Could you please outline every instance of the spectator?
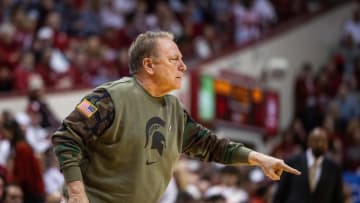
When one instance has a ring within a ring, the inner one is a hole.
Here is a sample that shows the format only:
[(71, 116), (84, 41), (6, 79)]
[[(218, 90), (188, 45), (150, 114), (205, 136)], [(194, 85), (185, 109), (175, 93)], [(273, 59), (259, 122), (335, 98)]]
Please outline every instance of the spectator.
[(38, 59), (36, 70), (42, 77), (47, 87), (58, 88), (65, 88), (71, 86), (71, 79), (69, 79), (70, 65), (68, 61), (65, 57), (61, 50), (54, 47), (54, 31), (49, 27), (42, 27), (38, 32), (37, 39), (34, 44), (34, 50)]
[(314, 92), (315, 87), (313, 73), (313, 68), (311, 64), (309, 63), (305, 63), (301, 68), (300, 73), (297, 74), (297, 77), (295, 81), (295, 100), (296, 104), (295, 105), (296, 111), (296, 115), (298, 116), (305, 110), (306, 104), (306, 99), (311, 92)]
[(343, 164), (343, 153), (344, 155), (343, 148), (343, 141), (345, 136), (336, 127), (336, 118), (331, 113), (327, 113), (324, 118), (322, 126), (328, 135), (329, 145), (329, 154), (330, 158), (339, 164)]
[(19, 57), (19, 52), (20, 46), (16, 41), (15, 37), (16, 32), (16, 28), (13, 24), (9, 23), (1, 23), (0, 26), (0, 64), (7, 65), (11, 67), (15, 65), (18, 61)]
[(18, 46), (24, 46), (24, 45), (29, 42), (26, 42), (31, 36), (28, 35), (27, 31), (28, 21), (31, 20), (27, 18), (27, 13), (26, 15), (25, 7), (19, 4), (15, 4), (13, 7), (11, 14), (11, 16), (9, 22), (15, 26), (16, 27), (16, 31), (14, 37), (15, 41), (20, 45)]
[(59, 120), (57, 118), (49, 106), (45, 99), (45, 94), (44, 89), (40, 87), (36, 87), (36, 88), (30, 90), (28, 94), (28, 105), (37, 105), (39, 106), (39, 110), (41, 114), (41, 127), (45, 128), (46, 129), (53, 130), (57, 128), (60, 124)]
[(275, 9), (271, 2), (268, 0), (254, 0), (253, 5), (253, 9), (260, 15), (262, 23), (261, 27), (263, 28), (261, 29), (267, 29), (271, 28), (271, 26), (275, 25), (277, 21), (277, 15), (275, 11)]
[(349, 92), (349, 88), (347, 83), (342, 83), (338, 90), (338, 94), (334, 101), (333, 101), (336, 106), (338, 107), (339, 111), (339, 119), (340, 121), (341, 129), (345, 130), (347, 124), (351, 119), (356, 118), (360, 116), (360, 103), (359, 99), (353, 92)]
[(360, 44), (360, 10), (358, 7), (353, 13), (352, 19), (349, 19), (345, 24), (344, 28), (344, 32), (346, 35), (350, 35), (354, 40), (355, 44), (358, 45)]
[(326, 93), (324, 94), (332, 98), (336, 96), (339, 87), (343, 80), (342, 73), (342, 69), (343, 65), (342, 62), (336, 62), (336, 59), (330, 59), (322, 69), (320, 70), (319, 77), (324, 77), (328, 79), (328, 81), (326, 84), (322, 84), (325, 86), (320, 86), (322, 93)]
[(261, 171), (260, 169), (255, 168), (250, 171), (248, 176), (249, 182), (247, 187), (248, 189), (251, 200), (248, 202), (255, 203), (265, 203), (270, 202), (271, 192), (269, 191), (271, 191), (269, 186), (272, 185), (265, 178), (265, 177)]
[[(24, 195), (24, 203), (41, 203), (44, 199), (44, 184), (42, 178), (40, 165), (39, 161), (35, 156), (32, 149), (25, 140), (24, 135), (20, 127), (16, 121), (12, 119), (8, 120), (4, 120), (3, 125), (3, 132), (7, 137), (10, 141), (13, 152), (11, 159), (13, 163), (13, 167), (10, 171), (13, 177), (12, 178), (14, 182), (18, 183), (22, 190)], [(7, 195), (8, 199), (11, 195)]]
[(67, 34), (62, 29), (62, 22), (60, 13), (59, 13), (55, 11), (52, 11), (48, 13), (46, 17), (45, 27), (46, 27), (50, 28), (53, 32), (53, 35), (52, 40), (53, 46), (57, 48), (63, 52), (68, 48), (70, 39), (69, 38)]
[(30, 51), (24, 51), (21, 56), (19, 64), (15, 67), (14, 74), (14, 88), (19, 91), (22, 92), (27, 92), (29, 89), (30, 83), (34, 75), (37, 75), (35, 71), (35, 61), (34, 54)]
[(349, 125), (348, 134), (349, 137), (347, 142), (347, 146), (345, 149), (345, 166), (350, 170), (355, 171), (359, 171), (360, 169), (360, 122), (358, 118), (357, 120), (353, 120)]
[(313, 67), (311, 63), (306, 63), (301, 67), (301, 72), (298, 76), (296, 80), (295, 86), (296, 116), (300, 117), (304, 126), (305, 130), (308, 132), (314, 127), (319, 124), (319, 116), (317, 96), (318, 91), (315, 82), (315, 78), (313, 74)]
[(102, 27), (101, 20), (98, 12), (100, 11), (100, 1), (98, 0), (92, 0), (90, 1), (86, 1), (85, 6), (81, 8), (81, 9), (77, 14), (77, 16), (75, 20), (71, 24), (71, 29), (74, 34), (75, 35), (81, 37), (87, 37), (93, 35), (97, 35), (101, 33)]
[(221, 43), (220, 45), (221, 42), (217, 40), (216, 32), (215, 27), (209, 24), (208, 24), (204, 27), (202, 35), (199, 35), (196, 39), (195, 37), (194, 49), (198, 57), (205, 59), (210, 57), (216, 53), (220, 53)]
[(64, 178), (59, 168), (52, 148), (49, 148), (44, 154), (45, 157), (44, 162), (45, 167), (43, 177), (45, 185), (46, 197), (46, 202), (49, 203), (58, 203), (61, 201), (62, 195), (61, 195), (63, 187), (64, 182)]
[(238, 180), (241, 175), (239, 170), (237, 167), (233, 166), (225, 166), (221, 171), (221, 184), (209, 188), (205, 194), (205, 198), (207, 198), (216, 195), (220, 195), (226, 198), (226, 199), (228, 203), (232, 203), (245, 202), (249, 200), (249, 197), (246, 191), (245, 191), (236, 184), (238, 184)]
[(37, 29), (41, 27), (42, 26), (46, 25), (47, 17), (51, 12), (56, 11), (56, 12), (61, 11), (61, 7), (63, 7), (63, 5), (62, 1), (48, 0), (41, 0), (37, 1), (29, 3), (27, 4), (31, 4), (31, 8), (32, 12), (34, 12), (37, 17), (38, 25)]
[[(3, 171), (6, 168), (8, 160), (10, 153), (10, 144), (8, 138), (7, 140), (5, 136), (2, 132), (1, 134), (1, 129), (0, 131), (0, 163), (0, 167)], [(2, 122), (0, 118), (0, 123)], [(3, 175), (5, 175), (4, 173)]]
[(156, 5), (156, 14), (160, 30), (168, 31), (172, 33), (178, 38), (182, 36), (184, 32), (182, 27), (180, 23), (176, 18), (174, 14), (170, 9), (167, 3), (160, 1)]
[(5, 193), (4, 203), (26, 203), (26, 201), (25, 201), (23, 192), (20, 186), (16, 184), (12, 183), (13, 184), (9, 184), (6, 186)]
[(0, 92), (8, 92), (12, 90), (13, 90), (13, 86), (12, 73), (9, 67), (10, 66), (0, 64)]
[(42, 157), (45, 151), (48, 150), (51, 145), (51, 141), (49, 136), (49, 132), (44, 128), (41, 126), (42, 120), (42, 116), (39, 103), (35, 102), (34, 102), (28, 106), (27, 113), (28, 116), (30, 121), (28, 127), (27, 125), (25, 133), (26, 137), (26, 140), (30, 145), (36, 154), (37, 156)]
[(111, 27), (117, 29), (115, 30), (119, 30), (125, 27), (125, 22), (124, 13), (122, 13), (119, 11), (117, 11), (115, 5), (114, 5), (116, 1), (110, 0), (109, 0), (102, 1), (102, 3), (100, 12), (100, 16), (101, 22), (104, 27)]
[[(317, 89), (316, 99), (317, 103), (318, 110), (321, 115), (325, 114), (326, 111), (330, 101), (330, 90), (328, 90), (330, 82), (328, 76), (325, 71), (321, 70), (315, 77), (315, 85)], [(318, 116), (321, 117), (323, 116)]]
[(283, 178), (280, 180), (274, 199), (274, 203), (322, 202), (331, 203), (343, 203), (342, 186), (342, 175), (340, 166), (326, 156), (328, 148), (328, 136), (325, 130), (321, 128), (316, 128), (310, 132), (308, 139), (308, 148), (306, 152), (299, 154), (288, 160), (288, 164), (294, 167), (298, 167), (303, 173), (303, 175), (296, 177), (284, 174)]
[(117, 55), (117, 57), (115, 61), (115, 67), (117, 67), (118, 74), (121, 77), (125, 76), (129, 76), (130, 75), (128, 66), (128, 62), (129, 58), (128, 53), (127, 55), (128, 50), (124, 48), (123, 48), (121, 49), (120, 49)]
[(126, 15), (134, 11), (138, 5), (142, 1), (134, 0), (111, 0), (113, 5), (116, 9), (117, 12), (121, 13)]
[(262, 24), (260, 13), (252, 8), (253, 4), (253, 0), (249, 0), (241, 1), (241, 4), (238, 0), (234, 2), (236, 3), (235, 4), (233, 9), (235, 21), (235, 42), (240, 45), (255, 39), (259, 38), (261, 33), (260, 29), (260, 25)]
[(353, 37), (352, 36), (348, 34), (349, 35), (345, 35), (341, 41), (340, 47), (337, 51), (338, 56), (337, 57), (341, 58), (343, 62), (342, 67), (336, 67), (339, 74), (340, 75), (344, 75), (345, 79), (346, 79), (353, 74), (354, 70), (354, 60), (356, 60), (360, 55), (360, 50), (358, 46), (355, 42)]
[(106, 63), (105, 57), (106, 49), (101, 43), (99, 37), (95, 36), (93, 36), (89, 38), (86, 44), (86, 50), (87, 54), (89, 57), (86, 65), (87, 67), (86, 72), (89, 74), (90, 78), (90, 84), (94, 86), (110, 81), (115, 80), (117, 75), (115, 74), (114, 76), (114, 73), (111, 67), (108, 63)]

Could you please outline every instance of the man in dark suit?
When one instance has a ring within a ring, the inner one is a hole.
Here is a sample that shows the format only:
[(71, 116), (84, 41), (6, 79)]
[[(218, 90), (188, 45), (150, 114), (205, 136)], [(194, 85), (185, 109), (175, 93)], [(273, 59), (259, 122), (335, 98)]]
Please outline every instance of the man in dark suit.
[(279, 183), (274, 196), (274, 203), (343, 203), (342, 186), (342, 171), (339, 165), (325, 156), (328, 148), (328, 138), (325, 130), (320, 128), (315, 128), (310, 134), (308, 138), (308, 149), (304, 153), (295, 156), (287, 161), (289, 165), (302, 171), (302, 175), (298, 176), (292, 176), (284, 173)]

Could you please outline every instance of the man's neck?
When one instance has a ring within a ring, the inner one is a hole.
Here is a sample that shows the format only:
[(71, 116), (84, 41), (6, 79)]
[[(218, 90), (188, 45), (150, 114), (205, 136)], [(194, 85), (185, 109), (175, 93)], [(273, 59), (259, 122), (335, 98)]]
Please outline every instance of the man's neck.
[(322, 163), (323, 159), (324, 159), (324, 155), (317, 157), (314, 156), (311, 149), (309, 147), (306, 152), (307, 159), (308, 163), (308, 166), (310, 166), (315, 162)]
[(149, 94), (154, 97), (161, 97), (165, 95), (167, 93), (161, 92), (160, 93), (158, 86), (157, 88), (157, 84), (153, 82), (150, 78), (145, 77), (139, 74), (135, 74), (134, 77), (137, 81), (144, 89)]

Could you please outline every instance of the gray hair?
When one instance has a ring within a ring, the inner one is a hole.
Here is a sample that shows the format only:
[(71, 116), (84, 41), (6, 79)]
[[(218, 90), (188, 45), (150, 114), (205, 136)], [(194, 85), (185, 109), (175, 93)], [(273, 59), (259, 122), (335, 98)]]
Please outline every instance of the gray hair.
[(147, 31), (144, 33), (139, 34), (135, 40), (131, 45), (129, 49), (129, 62), (130, 74), (134, 74), (138, 72), (141, 68), (143, 59), (147, 57), (154, 56), (158, 53), (156, 53), (157, 40), (161, 38), (170, 39), (170, 40), (174, 40), (174, 35), (171, 33), (163, 31)]

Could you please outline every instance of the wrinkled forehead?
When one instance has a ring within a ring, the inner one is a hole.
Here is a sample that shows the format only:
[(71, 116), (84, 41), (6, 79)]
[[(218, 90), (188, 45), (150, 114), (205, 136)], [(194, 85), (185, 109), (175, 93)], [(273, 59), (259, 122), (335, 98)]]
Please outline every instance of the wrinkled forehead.
[(157, 40), (156, 47), (156, 54), (160, 56), (174, 56), (174, 55), (178, 56), (182, 56), (182, 55), (176, 43), (172, 40), (168, 38), (160, 38)]

